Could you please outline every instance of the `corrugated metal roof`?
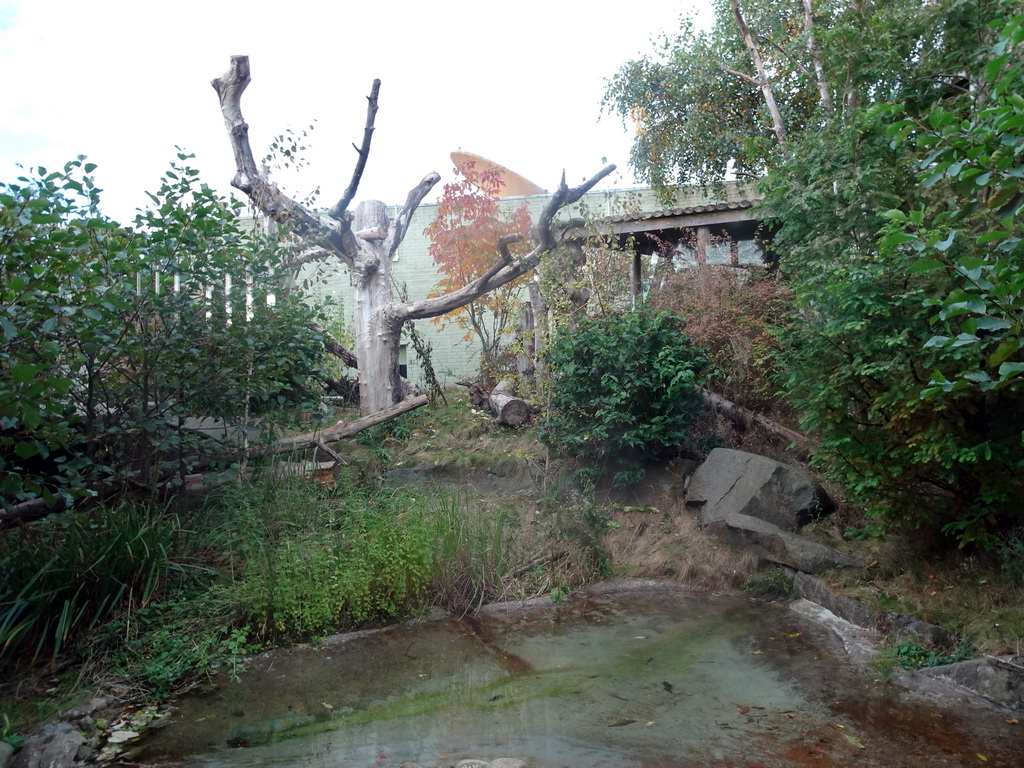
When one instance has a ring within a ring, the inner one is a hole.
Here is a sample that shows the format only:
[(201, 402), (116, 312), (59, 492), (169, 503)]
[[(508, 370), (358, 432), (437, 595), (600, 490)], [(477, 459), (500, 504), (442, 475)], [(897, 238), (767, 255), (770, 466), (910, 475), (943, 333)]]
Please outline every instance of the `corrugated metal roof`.
[(623, 223), (633, 221), (640, 221), (721, 211), (749, 209), (761, 200), (743, 200), (667, 209), (615, 216), (603, 219), (608, 222)]

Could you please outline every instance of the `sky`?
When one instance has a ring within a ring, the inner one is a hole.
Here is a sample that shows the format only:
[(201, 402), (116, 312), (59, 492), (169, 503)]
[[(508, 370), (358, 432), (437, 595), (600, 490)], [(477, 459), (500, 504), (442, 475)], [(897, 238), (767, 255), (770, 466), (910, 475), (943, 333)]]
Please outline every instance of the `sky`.
[(95, 164), (105, 213), (121, 221), (130, 220), (176, 155), (176, 145), (197, 157), (191, 161), (207, 184), (228, 195), (235, 165), (211, 80), (227, 71), (230, 55), (249, 55), (253, 78), (241, 102), (255, 157), (264, 156), (274, 136), (314, 125), (300, 174), (277, 172), (271, 177), (298, 198), (320, 187), (324, 207), (336, 201), (349, 183), (366, 116), (366, 98), (374, 78), (382, 79), (373, 145), (357, 198), (397, 203), (431, 170), (442, 174), (442, 184), (454, 177), (449, 153), (460, 148), (498, 162), (550, 190), (556, 186), (564, 168), (570, 186), (598, 172), (607, 160), (620, 168), (604, 186), (637, 186), (628, 164), (631, 132), (616, 115), (600, 115), (606, 82), (625, 62), (651, 50), (660, 33), (675, 31), (680, 17), (707, 0), (645, 0), (632, 4), (607, 0), (518, 0), (502, 3), (477, 0), (279, 1), (182, 0), (168, 3), (133, 0), (0, 0), (0, 180), (11, 181), (22, 173), (16, 166), (57, 168), (81, 154)]

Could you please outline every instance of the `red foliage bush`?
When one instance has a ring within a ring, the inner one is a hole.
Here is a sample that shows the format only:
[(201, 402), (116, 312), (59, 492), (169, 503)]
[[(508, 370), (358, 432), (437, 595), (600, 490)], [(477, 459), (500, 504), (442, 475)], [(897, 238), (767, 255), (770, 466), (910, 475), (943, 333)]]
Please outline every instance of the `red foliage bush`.
[(656, 310), (668, 311), (686, 318), (686, 331), (694, 345), (704, 351), (711, 361), (711, 373), (707, 384), (710, 389), (753, 410), (768, 412), (777, 410), (781, 405), (776, 396), (775, 375), (780, 364), (781, 343), (786, 329), (793, 321), (791, 296), (786, 286), (776, 275), (757, 271), (713, 266), (691, 267), (676, 271), (670, 266), (656, 276), (650, 300)]

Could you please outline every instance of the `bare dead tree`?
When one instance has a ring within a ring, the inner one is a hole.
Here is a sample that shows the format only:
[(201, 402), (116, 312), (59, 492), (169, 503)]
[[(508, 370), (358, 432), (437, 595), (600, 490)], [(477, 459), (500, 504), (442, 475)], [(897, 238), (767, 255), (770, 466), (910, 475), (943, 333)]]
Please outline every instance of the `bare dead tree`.
[[(354, 292), (356, 349), (353, 358), (358, 361), (361, 409), (366, 416), (388, 408), (410, 395), (399, 375), (398, 355), (402, 328), (407, 321), (443, 315), (531, 271), (558, 244), (551, 224), (558, 211), (577, 201), (616, 168), (610, 164), (580, 186), (568, 188), (564, 173), (557, 189), (541, 213), (531, 235), (532, 249), (525, 255), (512, 258), (505, 243), (496, 245), (495, 263), (480, 279), (446, 295), (417, 301), (401, 301), (395, 297), (390, 273), (392, 259), (408, 230), (413, 213), (440, 178), (436, 172), (428, 173), (409, 193), (395, 220), (388, 219), (386, 206), (377, 200), (360, 203), (353, 214), (348, 209), (355, 197), (369, 155), (381, 81), (374, 81), (369, 97), (364, 132), (352, 178), (341, 199), (328, 211), (329, 221), (300, 205), (267, 180), (254, 160), (240, 103), (242, 94), (251, 80), (248, 56), (232, 56), (229, 70), (211, 83), (217, 92), (235, 159), (236, 173), (231, 184), (248, 196), (256, 208), (297, 236), (312, 250), (322, 250), (346, 266)], [(335, 341), (327, 341), (331, 347), (342, 347)]]

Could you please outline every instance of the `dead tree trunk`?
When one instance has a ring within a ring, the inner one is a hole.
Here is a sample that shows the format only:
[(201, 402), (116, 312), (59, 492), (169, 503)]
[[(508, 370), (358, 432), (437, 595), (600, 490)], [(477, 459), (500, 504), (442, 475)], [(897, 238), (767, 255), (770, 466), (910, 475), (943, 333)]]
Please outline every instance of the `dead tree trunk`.
[(798, 454), (806, 457), (813, 453), (818, 446), (816, 441), (811, 438), (729, 400), (707, 390), (701, 389), (702, 396), (707, 406), (724, 416), (737, 425), (744, 425), (754, 424), (780, 440), (792, 445)]
[(296, 266), (312, 260), (337, 259), (347, 267), (353, 287), (361, 409), (364, 415), (375, 414), (408, 396), (399, 376), (399, 349), (404, 322), (443, 315), (531, 271), (545, 254), (558, 245), (552, 229), (553, 218), (563, 207), (573, 204), (616, 168), (611, 164), (580, 186), (568, 189), (563, 172), (561, 183), (541, 214), (532, 234), (532, 248), (526, 255), (513, 258), (501, 243), (495, 243), (496, 262), (481, 278), (447, 295), (416, 301), (398, 301), (390, 280), (390, 263), (406, 233), (413, 214), (440, 176), (430, 172), (409, 194), (395, 221), (388, 220), (383, 203), (360, 204), (354, 217), (349, 213), (369, 154), (381, 81), (375, 81), (368, 99), (366, 126), (351, 182), (341, 198), (328, 212), (332, 222), (326, 222), (268, 182), (255, 163), (240, 105), (241, 96), (251, 79), (248, 56), (233, 56), (229, 70), (211, 83), (217, 92), (237, 167), (231, 184), (247, 195), (256, 207), (308, 245), (311, 251), (295, 260)]

